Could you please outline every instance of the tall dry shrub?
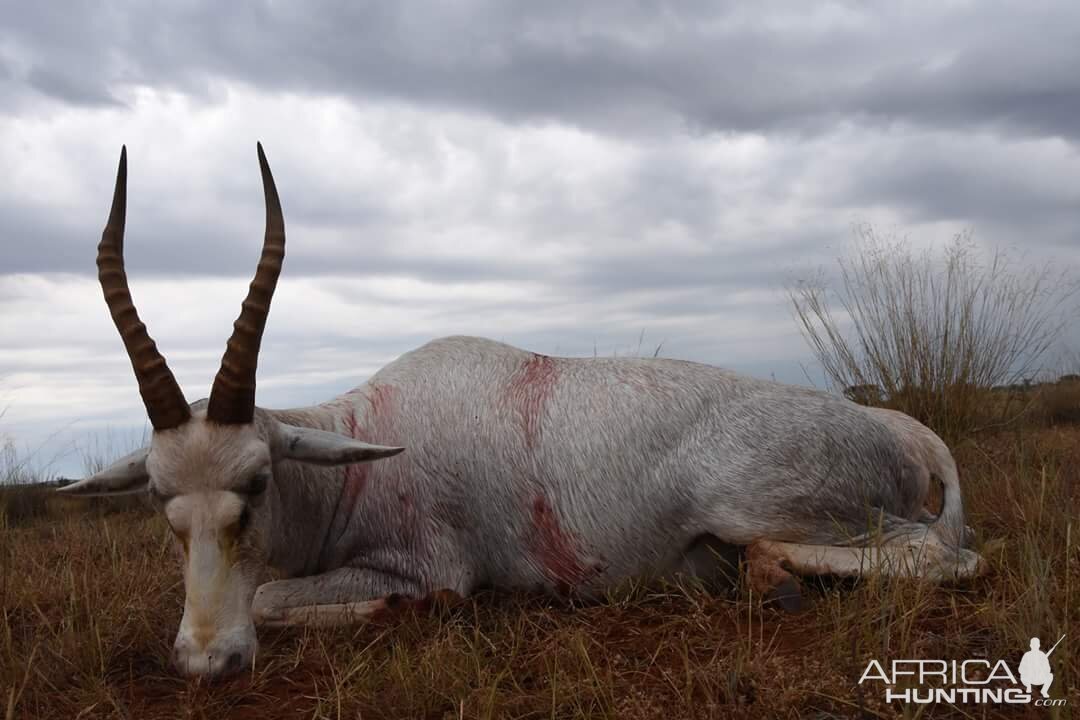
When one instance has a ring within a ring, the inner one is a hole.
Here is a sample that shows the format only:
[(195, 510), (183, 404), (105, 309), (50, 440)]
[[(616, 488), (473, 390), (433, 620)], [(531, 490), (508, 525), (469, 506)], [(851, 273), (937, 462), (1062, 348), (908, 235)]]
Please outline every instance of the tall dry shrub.
[(851, 256), (839, 259), (839, 275), (831, 282), (824, 273), (792, 285), (788, 291), (800, 329), (832, 385), (841, 390), (878, 387), (882, 404), (912, 415), (952, 442), (984, 425), (1007, 421), (1017, 410), (1008, 392), (991, 393), (992, 389), (1019, 384), (1036, 373), (1039, 361), (1058, 338), (1068, 319), (1067, 307), (1076, 296), (1077, 285), (1066, 271), (1047, 265), (1036, 267), (1019, 266), (1001, 250), (983, 260), (969, 232), (958, 235), (940, 251), (914, 249), (905, 238), (881, 237), (870, 225), (858, 226)]

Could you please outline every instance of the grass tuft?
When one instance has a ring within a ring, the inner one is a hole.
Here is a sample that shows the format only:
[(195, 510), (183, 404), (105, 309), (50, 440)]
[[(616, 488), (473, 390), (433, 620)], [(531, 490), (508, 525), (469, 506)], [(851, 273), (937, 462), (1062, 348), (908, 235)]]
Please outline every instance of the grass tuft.
[(823, 275), (796, 283), (788, 290), (796, 318), (829, 383), (857, 402), (900, 410), (923, 422), (951, 444), (982, 428), (1016, 419), (1021, 413), (1008, 389), (1025, 385), (1042, 370), (1039, 364), (1072, 316), (1078, 284), (1064, 269), (1018, 266), (1008, 254), (998, 252), (983, 261), (969, 234), (961, 234), (939, 254), (915, 251), (908, 240), (881, 236), (868, 225), (858, 226), (852, 256), (839, 260), (839, 276), (832, 283)]

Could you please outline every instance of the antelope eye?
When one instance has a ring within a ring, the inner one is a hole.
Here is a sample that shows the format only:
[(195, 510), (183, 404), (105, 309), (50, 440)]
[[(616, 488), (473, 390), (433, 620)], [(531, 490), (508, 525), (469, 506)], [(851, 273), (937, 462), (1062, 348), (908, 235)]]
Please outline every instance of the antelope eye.
[(264, 492), (266, 489), (269, 477), (268, 473), (259, 473), (252, 478), (248, 484), (247, 491), (247, 495), (258, 495)]

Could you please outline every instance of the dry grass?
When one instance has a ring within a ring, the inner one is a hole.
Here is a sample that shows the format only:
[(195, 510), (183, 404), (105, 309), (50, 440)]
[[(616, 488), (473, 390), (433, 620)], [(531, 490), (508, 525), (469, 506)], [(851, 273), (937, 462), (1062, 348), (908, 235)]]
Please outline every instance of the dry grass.
[[(178, 563), (162, 520), (146, 512), (86, 513), (74, 499), (21, 527), (0, 526), (0, 717), (13, 718), (361, 718), (529, 718), (1064, 717), (1080, 703), (1080, 635), (1080, 428), (1034, 429), (982, 437), (957, 449), (970, 517), (994, 574), (961, 587), (935, 588), (916, 581), (807, 582), (810, 609), (794, 616), (763, 606), (741, 584), (720, 595), (691, 588), (627, 588), (600, 604), (570, 606), (535, 597), (483, 594), (432, 615), (405, 614), (350, 629), (261, 632), (256, 669), (240, 678), (209, 684), (177, 678), (166, 663), (180, 617), (183, 593)], [(883, 705), (880, 684), (855, 685), (868, 658), (1005, 658), (1014, 668), (1031, 635), (1055, 639), (1065, 631), (1071, 634), (1053, 656), (1056, 698), (1067, 694), (1069, 705), (1057, 710), (931, 706), (923, 710)]]
[(1080, 376), (1070, 375), (1061, 378), (1055, 382), (1042, 385), (1038, 388), (1036, 395), (1037, 401), (1034, 409), (1047, 424), (1056, 425), (1072, 423), (1080, 425)]

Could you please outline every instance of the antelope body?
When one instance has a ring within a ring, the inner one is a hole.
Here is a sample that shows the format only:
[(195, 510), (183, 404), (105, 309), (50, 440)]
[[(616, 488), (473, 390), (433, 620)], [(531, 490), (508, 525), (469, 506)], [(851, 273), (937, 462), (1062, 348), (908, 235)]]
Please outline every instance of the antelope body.
[[(183, 548), (186, 600), (173, 658), (184, 673), (218, 675), (248, 666), (256, 651), (255, 625), (340, 623), (378, 611), (393, 594), (417, 599), (444, 588), (463, 596), (484, 586), (595, 594), (628, 577), (713, 573), (716, 543), (748, 546), (750, 581), (762, 591), (797, 588), (792, 574), (857, 574), (869, 570), (946, 580), (978, 573), (982, 560), (969, 549), (956, 469), (949, 451), (933, 432), (903, 414), (868, 408), (813, 390), (753, 379), (705, 365), (666, 359), (554, 358), (479, 338), (454, 337), (433, 341), (387, 365), (362, 386), (322, 405), (292, 410), (264, 410), (254, 406), (255, 371), (260, 340), (284, 250), (284, 225), (274, 183), (260, 145), (259, 154), (267, 206), (267, 233), (262, 258), (208, 400), (189, 405), (131, 305), (122, 259), (127, 156), (122, 152), (113, 206), (98, 254), (104, 294), (130, 356), (154, 431), (151, 444), (96, 475), (62, 489), (74, 495), (150, 491)], [(933, 477), (945, 488), (942, 512), (935, 518), (923, 509)], [(266, 565), (288, 578), (257, 585)]]

